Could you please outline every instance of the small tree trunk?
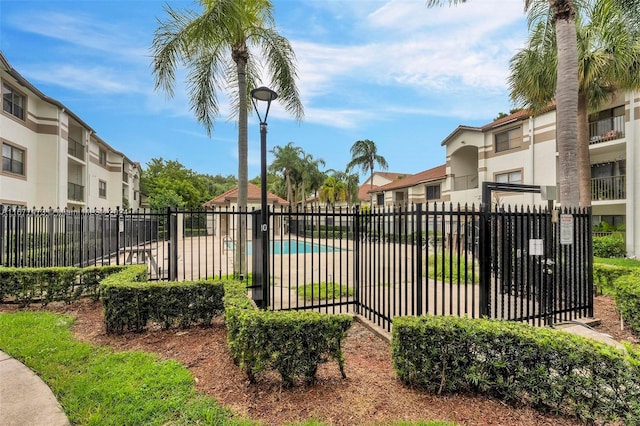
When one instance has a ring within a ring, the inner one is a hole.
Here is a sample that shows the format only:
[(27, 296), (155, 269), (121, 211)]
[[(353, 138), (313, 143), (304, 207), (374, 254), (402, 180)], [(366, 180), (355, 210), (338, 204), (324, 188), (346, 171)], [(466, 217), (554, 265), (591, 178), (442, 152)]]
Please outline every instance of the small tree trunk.
[(578, 130), (577, 119), (578, 90), (577, 39), (575, 21), (572, 16), (559, 18), (555, 23), (558, 53), (558, 61), (556, 97), (556, 136), (559, 159), (560, 202), (563, 208), (579, 206), (580, 196), (579, 190), (575, 189), (575, 183), (579, 180), (577, 150), (578, 152), (577, 134)]

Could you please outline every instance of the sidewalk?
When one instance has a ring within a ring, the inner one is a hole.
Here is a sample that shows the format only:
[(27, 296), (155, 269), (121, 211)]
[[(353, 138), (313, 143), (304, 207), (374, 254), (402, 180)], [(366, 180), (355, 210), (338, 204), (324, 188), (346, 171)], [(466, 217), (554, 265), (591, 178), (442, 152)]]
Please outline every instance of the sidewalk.
[(70, 424), (52, 392), (46, 384), (32, 371), (21, 363), (0, 351), (0, 424), (4, 426), (65, 426)]

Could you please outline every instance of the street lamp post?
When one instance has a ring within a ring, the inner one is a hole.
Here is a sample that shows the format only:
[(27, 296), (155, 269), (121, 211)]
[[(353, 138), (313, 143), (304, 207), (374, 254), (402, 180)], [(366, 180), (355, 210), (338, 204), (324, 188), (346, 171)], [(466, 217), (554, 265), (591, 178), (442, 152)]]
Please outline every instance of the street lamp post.
[[(262, 257), (261, 270), (262, 280), (261, 284), (262, 288), (262, 302), (261, 307), (266, 310), (270, 306), (269, 295), (269, 245), (268, 241), (269, 235), (268, 231), (269, 227), (267, 196), (266, 146), (267, 136), (267, 119), (271, 103), (278, 96), (276, 92), (266, 87), (262, 86), (251, 91), (252, 102), (257, 115), (260, 121), (261, 153), (261, 227), (260, 231), (262, 235)], [(261, 117), (257, 107), (257, 101), (263, 101), (267, 102), (267, 107), (263, 118)], [(256, 274), (254, 270), (254, 278)]]

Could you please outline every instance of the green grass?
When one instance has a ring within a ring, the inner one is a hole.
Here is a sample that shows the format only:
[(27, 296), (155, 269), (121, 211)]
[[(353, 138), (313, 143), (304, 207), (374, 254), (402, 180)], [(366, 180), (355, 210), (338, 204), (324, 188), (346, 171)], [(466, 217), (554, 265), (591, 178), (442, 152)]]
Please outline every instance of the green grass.
[[(473, 265), (471, 255), (459, 257), (454, 255), (450, 257), (447, 253), (444, 256), (444, 269), (442, 268), (443, 262), (442, 254), (438, 252), (437, 262), (434, 255), (429, 253), (428, 260), (428, 274), (429, 278), (440, 281), (456, 283), (460, 280), (460, 283), (468, 283), (477, 284), (479, 281), (479, 264), (477, 261)], [(434, 264), (437, 264), (437, 272)], [(475, 276), (473, 271), (475, 265)], [(467, 269), (465, 275), (465, 265)]]
[(214, 400), (195, 392), (193, 378), (187, 369), (176, 361), (162, 361), (152, 354), (140, 352), (113, 352), (107, 349), (79, 342), (72, 337), (70, 327), (73, 321), (71, 317), (48, 313), (21, 312), (9, 314), (0, 314), (0, 349), (19, 360), (32, 369), (51, 387), (72, 424), (93, 425), (116, 425), (133, 424), (156, 425), (225, 424), (235, 425), (252, 424), (244, 421), (233, 419), (231, 411), (221, 406)]
[(345, 285), (341, 285), (338, 283), (329, 283), (323, 282), (321, 283), (305, 284), (297, 288), (297, 295), (307, 301), (316, 301), (332, 299), (338, 299), (345, 296), (349, 296), (353, 295), (353, 289)]
[(604, 258), (594, 257), (594, 263), (598, 263), (626, 267), (631, 267), (640, 268), (640, 261), (634, 259), (620, 258)]

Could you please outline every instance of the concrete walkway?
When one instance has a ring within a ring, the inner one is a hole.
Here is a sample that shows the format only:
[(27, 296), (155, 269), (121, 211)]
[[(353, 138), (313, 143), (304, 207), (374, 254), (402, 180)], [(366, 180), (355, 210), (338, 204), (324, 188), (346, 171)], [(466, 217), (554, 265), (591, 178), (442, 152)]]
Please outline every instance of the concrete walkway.
[(65, 426), (70, 424), (67, 418), (49, 387), (31, 370), (21, 363), (0, 351), (0, 425), (7, 426)]

